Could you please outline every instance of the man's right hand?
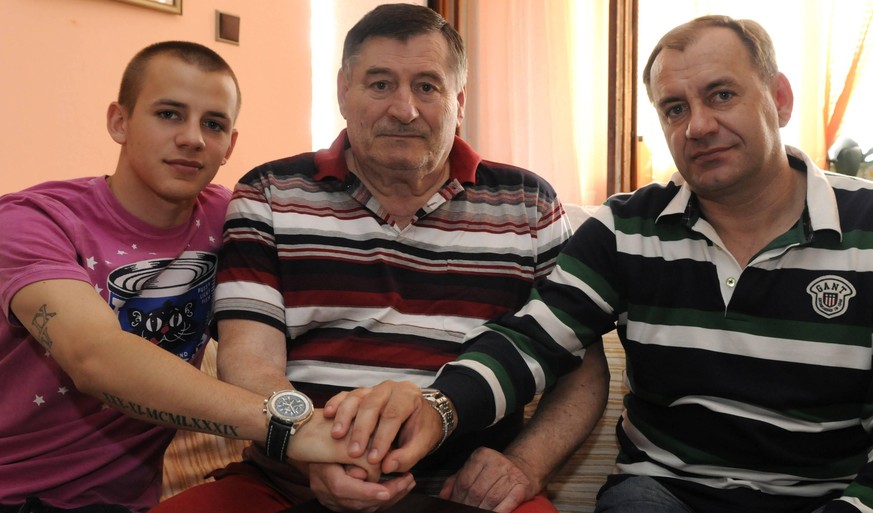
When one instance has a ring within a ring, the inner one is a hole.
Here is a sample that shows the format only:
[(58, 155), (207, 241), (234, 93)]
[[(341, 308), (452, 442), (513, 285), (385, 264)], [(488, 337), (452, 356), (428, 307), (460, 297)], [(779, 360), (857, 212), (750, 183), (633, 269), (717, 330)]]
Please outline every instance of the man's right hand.
[(379, 483), (365, 482), (366, 473), (358, 467), (347, 467), (337, 464), (320, 464), (314, 463), (309, 465), (310, 487), (320, 503), (333, 511), (344, 512), (359, 512), (370, 513), (389, 507), (402, 499), (415, 487), (414, 477), (408, 473)]
[(406, 472), (436, 446), (442, 435), (442, 421), (439, 415), (422, 396), (420, 388), (411, 382), (401, 382), (385, 381), (371, 388), (363, 388), (341, 393), (329, 400), (324, 407), (324, 417), (335, 419), (331, 435), (339, 439), (351, 431), (349, 438), (349, 456), (361, 456), (368, 446), (367, 461), (371, 463), (382, 462), (382, 473)]

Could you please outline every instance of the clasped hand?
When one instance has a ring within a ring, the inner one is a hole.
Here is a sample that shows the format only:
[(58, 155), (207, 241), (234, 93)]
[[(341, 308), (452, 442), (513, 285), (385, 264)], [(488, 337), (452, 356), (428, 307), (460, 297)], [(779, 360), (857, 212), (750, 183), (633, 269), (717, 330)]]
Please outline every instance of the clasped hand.
[(385, 381), (371, 388), (362, 388), (338, 394), (328, 401), (323, 409), (325, 418), (334, 418), (331, 434), (336, 440), (348, 436), (348, 455), (355, 458), (366, 454), (366, 460), (373, 465), (381, 462), (381, 471), (386, 474), (407, 471), (432, 450), (440, 439), (442, 426), (439, 416), (422, 396), (418, 386), (410, 382)]
[[(393, 382), (387, 381), (371, 388), (363, 388), (338, 394), (326, 403), (322, 413), (327, 423), (332, 418), (331, 435), (337, 441), (347, 439), (347, 455), (339, 463), (312, 463), (308, 465), (311, 488), (322, 504), (335, 511), (361, 511), (369, 513), (392, 505), (404, 497), (414, 488), (415, 482), (408, 470), (431, 451), (440, 438), (442, 428), (439, 416), (424, 399), (418, 386), (409, 382)], [(362, 462), (360, 466), (338, 464), (355, 461)]]
[[(335, 440), (347, 439), (348, 458), (359, 461), (363, 457), (368, 466), (378, 465), (383, 474), (378, 484), (365, 482), (368, 477), (361, 467), (343, 469), (338, 465), (322, 465), (310, 471), (311, 486), (321, 502), (336, 511), (364, 511), (368, 513), (393, 505), (413, 489), (415, 483), (408, 470), (435, 447), (442, 435), (442, 422), (438, 414), (422, 396), (420, 388), (411, 382), (395, 382), (387, 381), (371, 388), (363, 388), (338, 394), (326, 403), (323, 414), (326, 420), (333, 419), (331, 434)], [(496, 451), (479, 448), (459, 473), (449, 478), (440, 494), (443, 498), (502, 513), (510, 512), (537, 492), (534, 485), (516, 461)]]

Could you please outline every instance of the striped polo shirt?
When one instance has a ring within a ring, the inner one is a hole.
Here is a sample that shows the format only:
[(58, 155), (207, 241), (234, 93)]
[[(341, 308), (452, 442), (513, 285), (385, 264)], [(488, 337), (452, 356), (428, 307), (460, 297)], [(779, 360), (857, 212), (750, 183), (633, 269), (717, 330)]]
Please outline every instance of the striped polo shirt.
[[(520, 312), (474, 333), (482, 335), (458, 364), (448, 366), (435, 383), (453, 399), (466, 429), (488, 424), (519, 407), (561, 374), (576, 366), (586, 347), (597, 342), (602, 334), (616, 328), (627, 355), (625, 410), (617, 430), (621, 450), (616, 464), (620, 474), (654, 476), (698, 512), (807, 511), (841, 495), (840, 509), (872, 511), (873, 465), (869, 465), (873, 416), (873, 381), (871, 371), (873, 329), (873, 184), (865, 180), (823, 172), (801, 151), (787, 147), (791, 167), (807, 177), (807, 208), (795, 226), (771, 242), (742, 269), (726, 250), (698, 207), (696, 198), (678, 174), (668, 184), (651, 184), (634, 193), (613, 196), (576, 232), (559, 257), (557, 267)], [(490, 390), (491, 394), (469, 395), (472, 386)]]
[[(450, 156), (450, 179), (416, 214), (411, 224), (400, 229), (356, 176), (348, 170), (343, 153), (349, 144), (344, 131), (328, 149), (267, 163), (252, 170), (236, 186), (227, 215), (215, 305), (215, 319), (249, 319), (269, 324), (284, 332), (287, 338), (287, 376), (296, 388), (310, 395), (318, 406), (340, 390), (372, 386), (384, 380), (410, 380), (423, 387), (429, 385), (440, 367), (460, 355), (464, 336), (485, 321), (524, 305), (534, 282), (545, 277), (554, 266), (557, 255), (572, 231), (554, 191), (542, 178), (524, 169), (482, 160), (466, 143), (456, 137)], [(514, 418), (512, 431), (492, 439), (501, 445), (514, 434), (520, 422)]]

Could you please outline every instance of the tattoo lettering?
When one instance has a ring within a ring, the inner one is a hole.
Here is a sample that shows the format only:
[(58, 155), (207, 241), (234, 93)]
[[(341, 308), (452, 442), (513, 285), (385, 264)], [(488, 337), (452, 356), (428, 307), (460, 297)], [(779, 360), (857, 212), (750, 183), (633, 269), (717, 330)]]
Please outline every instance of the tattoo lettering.
[(48, 324), (51, 318), (55, 316), (56, 312), (48, 312), (46, 303), (39, 308), (32, 321), (32, 325), (35, 329), (37, 333), (37, 340), (45, 349), (50, 350), (53, 345), (48, 333)]
[(210, 433), (233, 438), (240, 438), (238, 431), (239, 426), (228, 425), (208, 420), (195, 418), (164, 411), (155, 410), (104, 392), (104, 402), (110, 406), (134, 417), (151, 422), (174, 426), (178, 428)]

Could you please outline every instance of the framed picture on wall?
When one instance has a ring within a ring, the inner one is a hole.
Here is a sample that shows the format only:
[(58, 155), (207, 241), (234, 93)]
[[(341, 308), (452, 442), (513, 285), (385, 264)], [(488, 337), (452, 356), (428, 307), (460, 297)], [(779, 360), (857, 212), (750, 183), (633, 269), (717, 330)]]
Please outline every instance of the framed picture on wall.
[(116, 0), (123, 2), (166, 12), (178, 14), (182, 14), (182, 0)]

